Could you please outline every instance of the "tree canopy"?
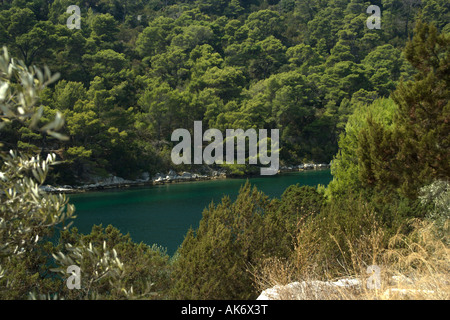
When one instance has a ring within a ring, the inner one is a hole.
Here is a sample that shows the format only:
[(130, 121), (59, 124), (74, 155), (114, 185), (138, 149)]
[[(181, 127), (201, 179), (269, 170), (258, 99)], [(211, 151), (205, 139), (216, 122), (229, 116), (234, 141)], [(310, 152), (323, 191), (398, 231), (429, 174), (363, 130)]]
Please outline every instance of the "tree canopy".
[[(130, 177), (144, 171), (157, 172), (156, 163), (168, 168), (166, 153), (171, 144), (169, 134), (178, 128), (192, 129), (192, 121), (204, 121), (210, 128), (279, 129), (282, 133), (282, 164), (296, 164), (306, 161), (328, 163), (338, 150), (338, 138), (355, 99), (369, 101), (379, 98), (388, 98), (402, 78), (411, 79), (414, 72), (410, 63), (401, 53), (412, 32), (418, 16), (436, 25), (439, 30), (446, 30), (446, 5), (441, 1), (386, 1), (380, 4), (383, 14), (382, 29), (367, 29), (367, 3), (360, 1), (227, 1), (129, 1), (125, 4), (118, 1), (72, 1), (69, 5), (78, 5), (81, 10), (81, 30), (66, 28), (68, 1), (2, 1), (0, 5), (0, 42), (28, 65), (48, 65), (50, 69), (61, 74), (61, 83), (47, 89), (43, 96), (44, 116), (63, 110), (68, 126), (64, 129), (70, 140), (62, 143), (53, 140), (50, 145), (12, 128), (5, 128), (6, 140), (23, 148), (34, 146), (48, 150), (63, 150), (61, 160), (68, 161), (51, 175), (58, 181), (80, 181), (92, 174), (106, 172)], [(110, 150), (123, 154), (140, 154), (140, 160), (131, 157), (117, 158)], [(128, 143), (121, 143), (122, 136)]]

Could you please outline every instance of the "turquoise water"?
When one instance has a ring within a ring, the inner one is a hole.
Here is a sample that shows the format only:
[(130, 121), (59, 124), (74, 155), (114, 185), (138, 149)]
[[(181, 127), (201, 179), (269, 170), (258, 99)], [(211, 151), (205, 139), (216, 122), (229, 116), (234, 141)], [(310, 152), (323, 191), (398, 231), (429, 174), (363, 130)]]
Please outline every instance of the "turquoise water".
[[(101, 224), (105, 227), (111, 224), (125, 234), (129, 233), (134, 242), (143, 242), (150, 245), (157, 244), (167, 249), (168, 254), (173, 254), (182, 242), (186, 233), (190, 227), (197, 228), (203, 211), (212, 201), (217, 204), (225, 195), (229, 195), (231, 199), (235, 199), (241, 185), (245, 184), (247, 179), (226, 179), (219, 180), (170, 184), (140, 188), (125, 189), (70, 195), (70, 202), (76, 206), (76, 218), (73, 225), (83, 233), (90, 233), (92, 226)], [(319, 184), (326, 185), (331, 181), (332, 177), (329, 170), (325, 171), (311, 171), (285, 174), (268, 177), (257, 177), (248, 179), (250, 183), (271, 197), (280, 197), (288, 186), (295, 184), (315, 186)]]

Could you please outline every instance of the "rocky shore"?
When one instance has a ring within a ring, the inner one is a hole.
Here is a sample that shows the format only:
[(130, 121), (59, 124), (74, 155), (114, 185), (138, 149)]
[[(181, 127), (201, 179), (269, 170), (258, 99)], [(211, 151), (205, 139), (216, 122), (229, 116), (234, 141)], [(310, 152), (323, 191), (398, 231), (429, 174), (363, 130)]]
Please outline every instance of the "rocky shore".
[(92, 181), (86, 184), (79, 186), (71, 186), (67, 185), (61, 186), (53, 186), (49, 185), (41, 186), (41, 190), (51, 193), (78, 193), (101, 190), (127, 188), (137, 186), (135, 187), (157, 185), (171, 183), (175, 183), (207, 180), (222, 179), (226, 178), (227, 176), (225, 171), (212, 171), (211, 174), (203, 174), (184, 172), (179, 174), (172, 170), (171, 170), (166, 174), (158, 173), (152, 178), (149, 173), (143, 173), (139, 179), (133, 180), (128, 180), (112, 175), (106, 178), (97, 177), (93, 177)]
[[(43, 191), (50, 193), (67, 193), (65, 194), (111, 189), (115, 189), (144, 186), (159, 185), (170, 183), (175, 183), (210, 180), (223, 179), (230, 177), (230, 176), (224, 168), (220, 170), (211, 170), (206, 173), (196, 173), (186, 172), (178, 173), (171, 169), (167, 174), (159, 173), (152, 177), (148, 172), (143, 173), (139, 179), (133, 180), (128, 180), (112, 175), (105, 178), (99, 177), (92, 177), (88, 183), (78, 186), (72, 186), (68, 185), (58, 186), (45, 185), (40, 187)], [(331, 166), (328, 164), (299, 164), (301, 165), (289, 166), (284, 166), (280, 167), (279, 173), (292, 172), (311, 170), (320, 170), (327, 169)]]
[(305, 163), (305, 164), (296, 165), (290, 166), (281, 166), (279, 172), (279, 173), (284, 172), (307, 171), (308, 170), (319, 170), (328, 169), (331, 167), (331, 163), (329, 164), (322, 163), (322, 164)]

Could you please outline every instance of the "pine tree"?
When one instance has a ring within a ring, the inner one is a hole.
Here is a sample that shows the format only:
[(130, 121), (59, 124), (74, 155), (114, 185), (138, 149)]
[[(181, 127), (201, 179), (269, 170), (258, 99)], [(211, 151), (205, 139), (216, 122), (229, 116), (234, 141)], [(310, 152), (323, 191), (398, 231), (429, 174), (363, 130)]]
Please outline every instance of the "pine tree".
[(419, 22), (416, 27), (414, 39), (408, 43), (405, 52), (406, 58), (418, 71), (415, 77), (415, 81), (401, 83), (393, 95), (393, 99), (399, 107), (398, 120), (397, 118), (398, 128), (396, 135), (397, 144), (400, 148), (397, 157), (402, 180), (401, 191), (408, 195), (416, 195), (418, 188), (436, 179), (448, 179), (450, 175), (450, 95), (449, 87), (450, 79), (450, 37), (448, 33), (439, 34), (434, 26)]
[(405, 56), (417, 72), (413, 81), (401, 82), (391, 97), (399, 107), (392, 128), (385, 128), (379, 122), (368, 119), (368, 128), (360, 132), (358, 151), (360, 181), (367, 185), (374, 186), (380, 190), (390, 191), (396, 190), (401, 194), (413, 199), (417, 197), (419, 188), (430, 183), (436, 179), (448, 179), (450, 174), (450, 93), (448, 89), (450, 77), (450, 58), (449, 54), (450, 40), (448, 34), (439, 34), (436, 28), (425, 23), (419, 22), (416, 27), (414, 36), (405, 49)]

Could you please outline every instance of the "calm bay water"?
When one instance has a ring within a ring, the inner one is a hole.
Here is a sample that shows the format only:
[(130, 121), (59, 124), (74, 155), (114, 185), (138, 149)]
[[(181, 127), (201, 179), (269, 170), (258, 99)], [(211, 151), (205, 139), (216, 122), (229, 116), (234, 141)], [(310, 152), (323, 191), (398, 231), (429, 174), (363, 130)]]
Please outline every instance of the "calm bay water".
[[(92, 226), (101, 224), (105, 227), (110, 224), (117, 228), (124, 234), (129, 233), (134, 242), (143, 242), (150, 245), (157, 244), (167, 249), (168, 254), (172, 255), (182, 242), (186, 233), (190, 227), (197, 228), (203, 211), (212, 201), (216, 204), (220, 202), (224, 195), (229, 195), (234, 201), (240, 188), (245, 183), (247, 179), (224, 179), (218, 180), (161, 185), (144, 188), (137, 188), (96, 192), (81, 194), (70, 195), (70, 202), (76, 206), (76, 218), (73, 225), (82, 233), (90, 233)], [(315, 186), (319, 184), (326, 185), (331, 181), (332, 177), (329, 170), (324, 171), (312, 171), (284, 174), (271, 177), (257, 177), (248, 179), (252, 185), (256, 185), (258, 189), (271, 197), (280, 197), (287, 187), (295, 184)]]

